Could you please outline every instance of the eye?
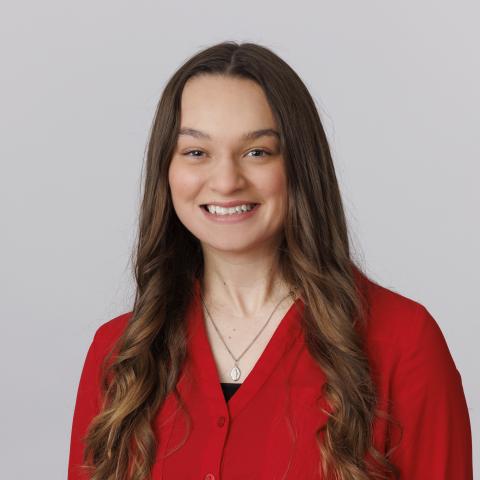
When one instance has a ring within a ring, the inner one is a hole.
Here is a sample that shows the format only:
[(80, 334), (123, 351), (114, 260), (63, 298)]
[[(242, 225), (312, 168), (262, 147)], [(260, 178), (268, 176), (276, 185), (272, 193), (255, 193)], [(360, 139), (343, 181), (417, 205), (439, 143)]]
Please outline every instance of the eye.
[[(203, 153), (202, 151), (198, 150), (192, 150), (185, 152), (184, 155), (189, 156), (190, 156), (191, 153), (198, 152)], [(191, 155), (194, 157), (198, 157), (198, 155)]]
[[(184, 155), (187, 156), (199, 157), (205, 152), (203, 152), (200, 150), (192, 150), (185, 152)], [(255, 157), (261, 157), (266, 156), (271, 154), (265, 150), (261, 149), (255, 149), (248, 152), (250, 153), (255, 152), (259, 152), (263, 154), (261, 155), (252, 155)], [(200, 154), (198, 155), (194, 154), (196, 153)]]
[(248, 153), (257, 152), (262, 152), (266, 155), (254, 155), (254, 157), (259, 157), (269, 155), (271, 154), (265, 150), (261, 149), (255, 149), (253, 150), (252, 150)]

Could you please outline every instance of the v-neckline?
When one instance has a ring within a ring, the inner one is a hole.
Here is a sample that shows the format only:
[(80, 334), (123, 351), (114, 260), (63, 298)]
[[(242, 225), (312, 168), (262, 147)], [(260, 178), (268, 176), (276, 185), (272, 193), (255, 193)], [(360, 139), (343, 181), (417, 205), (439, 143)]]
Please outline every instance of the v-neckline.
[(277, 326), (269, 341), (255, 364), (234, 395), (227, 401), (224, 396), (221, 386), (220, 378), (207, 332), (200, 296), (200, 285), (198, 280), (195, 280), (193, 300), (188, 313), (188, 353), (191, 357), (191, 374), (198, 379), (198, 386), (209, 401), (209, 405), (216, 414), (220, 411), (228, 412), (231, 418), (235, 417), (255, 395), (279, 363), (284, 353), (293, 343), (301, 332), (300, 317), (303, 312), (304, 305), (302, 300), (298, 298), (294, 301)]

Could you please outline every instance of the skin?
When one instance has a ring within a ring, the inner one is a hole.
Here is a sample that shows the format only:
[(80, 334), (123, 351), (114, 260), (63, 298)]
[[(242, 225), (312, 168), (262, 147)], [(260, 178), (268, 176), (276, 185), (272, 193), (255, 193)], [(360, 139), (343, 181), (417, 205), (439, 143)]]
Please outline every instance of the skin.
[[(181, 101), (181, 129), (195, 129), (209, 135), (210, 139), (190, 134), (180, 134), (169, 168), (169, 183), (174, 207), (180, 221), (201, 243), (205, 263), (204, 296), (210, 312), (216, 318), (229, 317), (233, 326), (236, 320), (244, 322), (249, 321), (252, 327), (263, 324), (275, 305), (290, 290), (280, 277), (277, 266), (276, 256), (284, 221), (287, 195), (284, 159), (279, 150), (280, 142), (276, 135), (264, 135), (254, 139), (242, 139), (245, 133), (262, 129), (279, 130), (262, 88), (252, 80), (212, 75), (190, 78), (184, 88)], [(199, 205), (216, 201), (244, 200), (261, 204), (254, 216), (244, 221), (231, 224), (214, 223), (207, 218)]]

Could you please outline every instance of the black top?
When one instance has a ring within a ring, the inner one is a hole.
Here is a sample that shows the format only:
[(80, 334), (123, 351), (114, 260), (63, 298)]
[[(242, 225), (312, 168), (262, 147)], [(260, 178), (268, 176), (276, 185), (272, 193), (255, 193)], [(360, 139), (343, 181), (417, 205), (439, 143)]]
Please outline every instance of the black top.
[(226, 400), (228, 403), (228, 401), (238, 389), (242, 384), (240, 383), (221, 383), (222, 390)]

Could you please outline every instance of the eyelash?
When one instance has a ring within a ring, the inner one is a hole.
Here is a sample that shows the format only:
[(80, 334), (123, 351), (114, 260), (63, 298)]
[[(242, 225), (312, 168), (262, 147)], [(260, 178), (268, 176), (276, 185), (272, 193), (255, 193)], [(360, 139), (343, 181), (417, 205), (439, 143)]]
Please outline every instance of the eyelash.
[[(249, 153), (254, 152), (262, 152), (266, 154), (264, 155), (259, 156), (255, 156), (253, 157), (259, 158), (270, 155), (270, 153), (265, 150), (261, 149), (254, 149), (249, 152)], [(184, 153), (184, 155), (189, 156), (190, 153), (196, 152), (200, 152), (204, 153), (200, 150), (196, 149), (192, 150), (191, 150)], [(199, 158), (199, 156), (195, 155), (193, 157)]]

